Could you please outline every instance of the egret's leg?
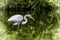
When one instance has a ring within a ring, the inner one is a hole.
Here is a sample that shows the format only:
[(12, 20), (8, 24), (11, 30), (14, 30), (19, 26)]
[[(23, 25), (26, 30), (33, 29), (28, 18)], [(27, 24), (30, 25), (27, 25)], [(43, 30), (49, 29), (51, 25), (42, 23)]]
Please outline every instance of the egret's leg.
[(13, 24), (12, 27), (13, 29)]
[(18, 24), (18, 31), (19, 29), (19, 22)]

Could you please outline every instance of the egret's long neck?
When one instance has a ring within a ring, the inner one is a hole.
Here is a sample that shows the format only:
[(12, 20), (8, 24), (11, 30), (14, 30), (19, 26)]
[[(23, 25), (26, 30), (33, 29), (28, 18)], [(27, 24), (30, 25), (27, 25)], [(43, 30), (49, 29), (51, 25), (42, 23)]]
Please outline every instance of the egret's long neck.
[(24, 19), (25, 21), (22, 22), (22, 24), (26, 24), (27, 22), (27, 17), (26, 19), (27, 16), (25, 14)]

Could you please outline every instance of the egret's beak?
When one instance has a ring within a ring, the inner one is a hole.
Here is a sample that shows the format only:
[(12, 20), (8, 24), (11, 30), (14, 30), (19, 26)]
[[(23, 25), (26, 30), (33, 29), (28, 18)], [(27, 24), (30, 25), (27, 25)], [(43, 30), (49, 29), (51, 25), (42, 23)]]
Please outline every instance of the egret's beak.
[(34, 21), (36, 20), (32, 17), (30, 18)]

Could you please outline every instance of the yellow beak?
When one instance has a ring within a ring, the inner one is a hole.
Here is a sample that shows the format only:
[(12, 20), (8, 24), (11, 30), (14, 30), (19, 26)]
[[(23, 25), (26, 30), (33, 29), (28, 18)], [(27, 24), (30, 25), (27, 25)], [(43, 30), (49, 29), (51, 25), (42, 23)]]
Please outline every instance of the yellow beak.
[(32, 17), (30, 18), (34, 21), (36, 20)]

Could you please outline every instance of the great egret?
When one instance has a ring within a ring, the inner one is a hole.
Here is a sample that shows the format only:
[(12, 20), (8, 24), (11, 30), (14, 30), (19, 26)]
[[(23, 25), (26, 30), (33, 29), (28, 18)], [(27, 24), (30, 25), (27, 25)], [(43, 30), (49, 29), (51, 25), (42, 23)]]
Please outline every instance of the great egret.
[[(12, 16), (7, 20), (15, 23), (12, 25), (18, 25), (18, 30), (19, 28), (19, 24), (21, 23), (22, 24), (26, 24), (28, 20), (27, 19), (26, 17), (29, 17), (33, 19), (34, 21), (34, 19), (30, 14), (26, 14), (23, 18), (23, 16), (19, 14), (17, 14)], [(24, 18), (25, 21), (23, 21)]]

